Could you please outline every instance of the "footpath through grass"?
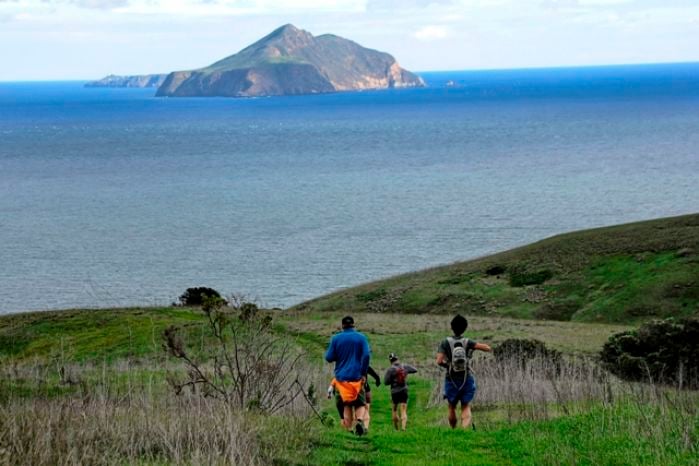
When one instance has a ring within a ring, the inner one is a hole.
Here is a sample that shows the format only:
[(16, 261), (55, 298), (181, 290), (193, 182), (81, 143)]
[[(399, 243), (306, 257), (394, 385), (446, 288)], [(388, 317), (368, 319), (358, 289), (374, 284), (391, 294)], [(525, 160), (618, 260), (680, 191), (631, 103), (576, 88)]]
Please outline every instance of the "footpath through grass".
[(495, 438), (486, 430), (452, 430), (446, 422), (446, 405), (439, 408), (427, 408), (432, 385), (428, 380), (410, 377), (410, 397), (408, 405), (408, 427), (406, 431), (396, 431), (392, 426), (390, 389), (384, 386), (372, 388), (373, 403), (371, 409), (370, 432), (366, 436), (358, 437), (343, 430), (333, 406), (328, 406), (327, 412), (335, 421), (334, 426), (323, 431), (308, 463), (314, 465), (445, 465), (465, 464), (494, 465), (512, 464), (511, 459), (498, 450)]
[[(607, 405), (599, 404), (578, 415), (565, 416), (543, 421), (527, 421), (509, 424), (495, 413), (479, 408), (477, 398), (474, 404), (474, 420), (478, 430), (450, 429), (446, 421), (446, 404), (430, 407), (428, 401), (433, 388), (432, 381), (411, 377), (410, 382), (409, 419), (407, 431), (403, 432), (394, 430), (391, 419), (391, 403), (388, 387), (372, 388), (373, 397), (371, 427), (369, 435), (358, 437), (340, 428), (334, 408), (328, 404), (326, 411), (337, 420), (332, 427), (321, 430), (306, 465), (433, 465), (524, 465), (528, 466), (569, 464), (584, 465), (699, 465), (699, 451), (687, 443), (699, 439), (699, 418), (684, 419), (675, 412), (658, 410), (630, 399)], [(657, 429), (653, 421), (658, 416), (670, 416), (677, 429)]]

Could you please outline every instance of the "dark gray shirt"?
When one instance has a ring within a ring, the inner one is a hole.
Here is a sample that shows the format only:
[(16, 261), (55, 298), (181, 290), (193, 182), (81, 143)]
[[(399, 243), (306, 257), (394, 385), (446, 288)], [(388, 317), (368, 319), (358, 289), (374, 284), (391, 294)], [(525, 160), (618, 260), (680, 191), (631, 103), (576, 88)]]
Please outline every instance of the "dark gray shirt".
[[(417, 369), (412, 366), (407, 364), (403, 364), (396, 362), (386, 371), (384, 378), (384, 385), (390, 385), (392, 394), (407, 390), (408, 389), (407, 382), (407, 375), (412, 374), (417, 372)], [(396, 379), (397, 370), (402, 367), (406, 372), (406, 380), (400, 385)]]
[[(450, 362), (452, 357), (450, 344), (446, 338), (439, 344), (438, 353), (443, 353), (446, 357), (448, 362)], [(447, 376), (452, 379), (455, 380), (463, 381), (467, 372), (455, 372), (447, 371)], [(474, 350), (477, 343), (475, 340), (468, 339), (466, 346), (466, 350), (470, 351)], [(452, 336), (452, 338), (456, 339), (467, 338), (462, 336)]]

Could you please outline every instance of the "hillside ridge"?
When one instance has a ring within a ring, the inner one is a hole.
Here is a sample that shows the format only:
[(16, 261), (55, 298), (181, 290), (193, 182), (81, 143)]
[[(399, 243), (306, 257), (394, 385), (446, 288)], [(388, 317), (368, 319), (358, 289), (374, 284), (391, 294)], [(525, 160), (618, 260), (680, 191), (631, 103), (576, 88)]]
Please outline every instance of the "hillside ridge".
[(331, 310), (384, 312), (445, 313), (459, 312), (476, 315), (542, 319), (615, 322), (632, 322), (658, 317), (699, 315), (699, 213), (565, 233), (510, 250), (487, 256), (400, 275), (338, 291), (292, 306), (296, 310)]

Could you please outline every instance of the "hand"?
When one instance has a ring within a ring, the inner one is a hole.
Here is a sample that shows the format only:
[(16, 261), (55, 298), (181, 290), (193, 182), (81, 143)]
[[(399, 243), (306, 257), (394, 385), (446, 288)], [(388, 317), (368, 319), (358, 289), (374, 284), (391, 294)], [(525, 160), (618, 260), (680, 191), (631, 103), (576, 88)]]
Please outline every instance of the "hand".
[(381, 384), (380, 379), (376, 379), (375, 382), (376, 387), (379, 387)]

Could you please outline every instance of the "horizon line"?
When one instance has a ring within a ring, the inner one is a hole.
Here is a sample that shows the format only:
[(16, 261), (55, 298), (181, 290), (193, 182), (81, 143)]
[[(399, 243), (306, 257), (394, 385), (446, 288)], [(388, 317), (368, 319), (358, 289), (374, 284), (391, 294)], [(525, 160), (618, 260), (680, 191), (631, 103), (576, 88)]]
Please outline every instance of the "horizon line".
[[(451, 69), (411, 71), (416, 74), (443, 73), (472, 72), (511, 71), (546, 70), (577, 69), (610, 68), (615, 67), (657, 66), (678, 65), (699, 65), (699, 59), (695, 60), (687, 61), (632, 62), (618, 63), (575, 65), (553, 65), (509, 67), (471, 68)], [(169, 74), (175, 71), (164, 72), (121, 74), (110, 73), (99, 78), (72, 78), (66, 79), (62, 78), (30, 79), (0, 79), (0, 83), (21, 83), (62, 82), (89, 82), (99, 80), (109, 75), (122, 76), (137, 76), (161, 74)]]

